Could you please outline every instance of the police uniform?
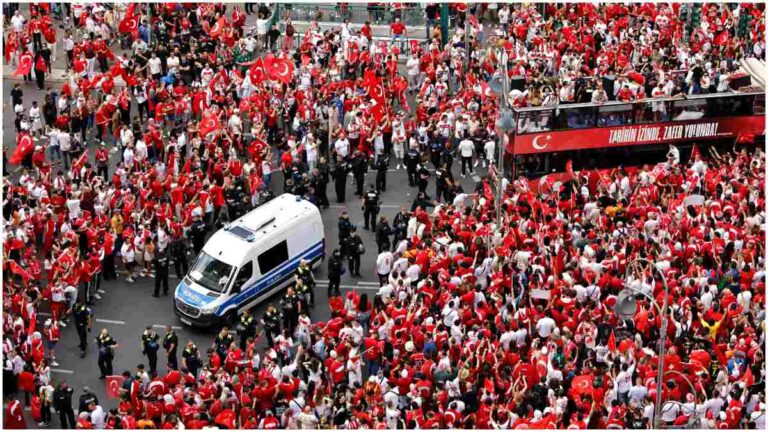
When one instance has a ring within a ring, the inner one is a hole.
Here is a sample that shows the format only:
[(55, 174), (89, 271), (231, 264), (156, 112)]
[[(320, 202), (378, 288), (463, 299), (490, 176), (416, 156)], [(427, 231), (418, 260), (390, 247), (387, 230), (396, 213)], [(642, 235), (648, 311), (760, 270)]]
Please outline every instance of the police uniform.
[(328, 262), (328, 276), (329, 280), (328, 289), (328, 297), (332, 297), (334, 295), (340, 295), (340, 281), (343, 270), (343, 261), (340, 253), (333, 253)]
[[(347, 219), (349, 218), (339, 217), (338, 226), (339, 244), (343, 245), (348, 237), (349, 237), (353, 227), (352, 223)], [(342, 249), (342, 255), (346, 255), (346, 250)]]
[(361, 248), (363, 244), (361, 238), (358, 236), (351, 236), (346, 239), (345, 246), (347, 253), (349, 268), (351, 276), (360, 276), (360, 268)]
[(387, 173), (389, 165), (389, 157), (382, 155), (377, 159), (375, 167), (377, 172), (376, 177), (375, 186), (378, 191), (385, 192), (387, 183), (386, 178)]
[(141, 338), (142, 351), (147, 357), (149, 365), (150, 375), (157, 371), (157, 354), (160, 347), (159, 344), (159, 337), (154, 330), (145, 330)]
[(297, 268), (297, 275), (304, 283), (307, 289), (305, 293), (307, 296), (308, 305), (314, 306), (314, 290), (315, 282), (311, 266), (309, 265), (300, 264)]
[(171, 331), (166, 333), (163, 339), (163, 347), (167, 353), (167, 363), (173, 370), (178, 370), (177, 350), (178, 344), (178, 337), (172, 329)]
[(283, 317), (283, 328), (287, 328), (291, 334), (292, 334), (298, 321), (298, 306), (299, 299), (296, 294), (287, 294), (287, 292), (281, 301), (281, 305)]
[(379, 253), (390, 248), (390, 241), (389, 237), (391, 232), (391, 228), (389, 224), (386, 220), (382, 220), (376, 227), (376, 241), (378, 248)]
[(105, 377), (113, 374), (113, 367), (112, 362), (114, 358), (114, 347), (117, 343), (111, 335), (99, 335), (96, 340), (99, 350), (98, 365), (101, 373), (101, 377)]
[(163, 295), (168, 295), (169, 287), (168, 274), (169, 266), (168, 257), (165, 251), (157, 254), (155, 258), (155, 287), (153, 296), (158, 298), (161, 286), (162, 285), (163, 290)]
[(274, 344), (273, 337), (280, 334), (280, 316), (279, 312), (268, 309), (264, 314), (263, 323), (268, 344), (271, 348)]
[(347, 164), (345, 162), (341, 162), (336, 164), (334, 168), (333, 174), (337, 199), (337, 203), (345, 203), (346, 182), (346, 178), (349, 171)]
[(404, 160), (408, 177), (409, 186), (416, 186), (417, 180), (417, 168), (421, 156), (419, 150), (411, 148), (405, 155)]
[(364, 229), (366, 230), (374, 228), (376, 224), (376, 220), (379, 210), (379, 204), (380, 196), (378, 191), (373, 188), (367, 191), (364, 197)]
[(356, 190), (355, 194), (359, 196), (363, 196), (363, 189), (365, 178), (365, 174), (368, 167), (367, 158), (368, 157), (361, 153), (358, 153), (353, 157), (352, 162), (352, 170), (354, 177), (356, 185)]
[(429, 170), (426, 164), (420, 162), (417, 167), (418, 186), (419, 192), (423, 192), (426, 193), (426, 189), (428, 184), (428, 180), (430, 176)]
[(73, 312), (75, 324), (80, 344), (79, 345), (81, 352), (81, 359), (85, 356), (87, 345), (87, 333), (90, 329), (89, 328), (92, 315), (91, 309), (81, 302), (79, 300), (74, 308), (74, 312)]
[(200, 357), (198, 348), (193, 344), (190, 346), (186, 346), (182, 353), (183, 363), (188, 371), (197, 379), (197, 372), (200, 366)]
[(219, 356), (222, 363), (223, 364), (226, 358), (226, 354), (231, 345), (234, 340), (233, 335), (228, 332), (225, 336), (218, 334), (215, 340), (216, 347), (216, 351)]
[(242, 350), (246, 350), (246, 345), (248, 337), (255, 337), (256, 321), (254, 317), (249, 313), (243, 313), (240, 318), (240, 338), (239, 345)]
[(181, 279), (188, 271), (188, 265), (186, 257), (186, 246), (183, 238), (174, 239), (170, 246), (170, 249), (174, 263), (175, 271), (178, 278)]

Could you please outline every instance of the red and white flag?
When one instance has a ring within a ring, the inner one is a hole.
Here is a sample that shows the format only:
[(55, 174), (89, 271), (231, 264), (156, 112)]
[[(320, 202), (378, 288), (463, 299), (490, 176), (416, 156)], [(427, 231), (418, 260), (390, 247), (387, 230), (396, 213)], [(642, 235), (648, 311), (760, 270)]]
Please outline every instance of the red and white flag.
[(22, 132), (17, 135), (17, 147), (11, 155), (9, 159), (9, 163), (16, 165), (20, 165), (26, 156), (30, 154), (34, 149), (34, 143), (32, 137), (27, 133)]
[(204, 118), (203, 118), (200, 124), (199, 129), (200, 136), (204, 137), (218, 129), (219, 129), (220, 125), (218, 117), (214, 115), (210, 115)]
[(122, 389), (122, 385), (125, 379), (122, 375), (111, 375), (106, 377), (105, 381), (106, 387), (106, 392), (107, 398), (114, 399), (118, 399), (120, 396), (120, 390)]
[(286, 84), (290, 83), (293, 78), (294, 72), (294, 65), (292, 61), (288, 59), (280, 59), (268, 56), (265, 60), (266, 71), (270, 79), (274, 81), (278, 81)]
[(118, 32), (126, 34), (133, 34), (136, 38), (138, 36), (139, 20), (139, 16), (132, 16), (126, 15), (126, 17), (119, 23), (118, 28)]
[(75, 160), (72, 164), (72, 169), (73, 173), (76, 173), (82, 169), (82, 168), (88, 160), (88, 157), (89, 149), (85, 149), (85, 150), (82, 155)]
[(18, 76), (22, 76), (26, 75), (30, 73), (33, 65), (33, 54), (28, 52), (21, 55), (19, 61), (19, 63), (15, 72), (14, 75)]
[(249, 75), (251, 83), (255, 85), (261, 84), (263, 82), (268, 79), (268, 78), (263, 59), (259, 58), (252, 64), (249, 70)]

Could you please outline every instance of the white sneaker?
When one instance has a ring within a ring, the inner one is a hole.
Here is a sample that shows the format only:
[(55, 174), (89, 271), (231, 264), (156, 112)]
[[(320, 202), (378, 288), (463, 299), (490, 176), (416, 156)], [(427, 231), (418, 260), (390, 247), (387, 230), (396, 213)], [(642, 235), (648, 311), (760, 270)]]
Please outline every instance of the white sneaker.
[(45, 422), (39, 422), (38, 425), (38, 427), (42, 427), (41, 428), (45, 426)]
[(139, 272), (139, 277), (146, 277), (145, 271), (143, 270)]
[(465, 174), (461, 174), (462, 179), (463, 178), (466, 178)]
[(52, 361), (51, 364), (51, 366), (57, 367), (61, 365), (58, 362), (54, 361)]
[(63, 321), (59, 321), (58, 325), (62, 328), (66, 328), (67, 326)]
[(107, 293), (106, 292), (104, 289), (100, 289), (99, 288), (98, 293), (103, 294)]
[(95, 298), (98, 300), (101, 300), (102, 298), (99, 294), (95, 294), (94, 297)]
[(398, 171), (401, 167), (401, 166), (399, 163), (396, 168)]
[(129, 277), (126, 278), (126, 282), (131, 283), (135, 282), (134, 281), (134, 279), (133, 278), (129, 276)]
[(474, 163), (473, 167), (474, 166), (476, 167), (478, 165), (479, 161), (477, 160), (475, 160)]

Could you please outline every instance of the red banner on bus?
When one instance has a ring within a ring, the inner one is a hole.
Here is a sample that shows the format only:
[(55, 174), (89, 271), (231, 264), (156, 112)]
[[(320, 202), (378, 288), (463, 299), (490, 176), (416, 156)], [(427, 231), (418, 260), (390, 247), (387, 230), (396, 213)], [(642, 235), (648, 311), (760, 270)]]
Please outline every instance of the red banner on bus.
[(671, 143), (682, 141), (730, 138), (736, 139), (740, 135), (765, 135), (765, 116), (750, 116), (648, 124), (582, 129), (576, 129), (519, 135), (515, 137), (513, 145), (508, 147), (509, 151), (519, 155), (596, 148), (649, 144)]

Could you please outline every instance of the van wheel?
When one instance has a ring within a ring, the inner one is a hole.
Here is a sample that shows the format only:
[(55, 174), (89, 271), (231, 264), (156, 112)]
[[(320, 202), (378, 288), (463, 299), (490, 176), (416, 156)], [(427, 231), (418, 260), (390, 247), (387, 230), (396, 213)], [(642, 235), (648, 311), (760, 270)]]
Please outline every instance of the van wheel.
[(225, 314), (223, 321), (223, 325), (227, 325), (231, 330), (237, 322), (237, 312), (234, 308)]

